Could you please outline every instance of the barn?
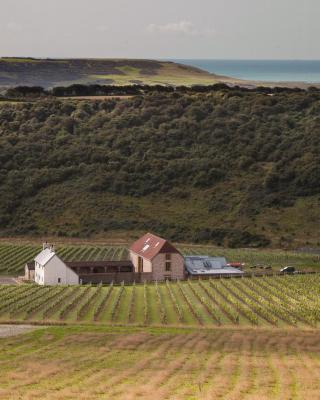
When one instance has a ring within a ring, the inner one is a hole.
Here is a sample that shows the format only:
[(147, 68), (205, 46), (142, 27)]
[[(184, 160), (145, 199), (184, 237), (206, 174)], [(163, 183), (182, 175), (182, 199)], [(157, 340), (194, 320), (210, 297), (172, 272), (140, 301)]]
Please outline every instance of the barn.
[(65, 261), (66, 266), (72, 269), (79, 277), (80, 283), (90, 283), (94, 284), (102, 282), (103, 283), (112, 283), (110, 282), (119, 283), (123, 282), (127, 283), (131, 283), (138, 280), (135, 275), (133, 266), (131, 260), (123, 260), (119, 261), (71, 261), (73, 262)]
[(181, 254), (171, 243), (164, 239), (151, 233), (147, 233), (135, 242), (129, 249), (130, 257), (134, 267), (134, 271), (139, 274), (147, 274), (150, 276), (150, 280), (157, 281), (179, 279), (185, 278), (184, 258)]

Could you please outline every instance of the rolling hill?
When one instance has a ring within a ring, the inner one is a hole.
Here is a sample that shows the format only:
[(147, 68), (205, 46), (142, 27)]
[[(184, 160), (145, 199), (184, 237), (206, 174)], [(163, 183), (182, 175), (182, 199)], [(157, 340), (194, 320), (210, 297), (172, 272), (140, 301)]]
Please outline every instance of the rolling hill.
[(193, 67), (171, 62), (148, 60), (118, 59), (47, 59), (22, 58), (0, 58), (0, 87), (10, 87), (22, 85), (33, 86), (40, 86), (47, 88), (58, 86), (66, 86), (77, 83), (84, 84), (118, 85), (137, 84), (185, 85), (200, 84), (204, 85), (218, 83), (219, 77), (202, 70)]
[[(46, 89), (61, 86), (69, 86), (74, 84), (91, 85), (95, 84), (104, 85), (156, 85), (173, 86), (212, 85), (218, 83), (224, 83), (232, 86), (237, 85), (243, 87), (253, 88), (259, 86), (292, 88), (296, 87), (306, 89), (311, 85), (303, 82), (269, 82), (249, 81), (217, 75), (194, 67), (169, 61), (134, 59), (60, 59), (14, 58), (0, 58), (0, 93), (9, 88), (20, 86), (40, 86)], [(312, 86), (320, 87), (319, 83)]]

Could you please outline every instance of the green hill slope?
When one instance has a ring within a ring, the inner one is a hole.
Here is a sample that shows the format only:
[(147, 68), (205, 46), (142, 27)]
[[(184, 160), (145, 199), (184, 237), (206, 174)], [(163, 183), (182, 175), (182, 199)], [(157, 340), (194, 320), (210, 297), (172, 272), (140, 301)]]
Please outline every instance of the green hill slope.
[(316, 92), (282, 93), (271, 96), (234, 90), (223, 90), (207, 94), (154, 94), (123, 100), (86, 101), (58, 100), (43, 100), (32, 103), (4, 104), (0, 105), (0, 231), (2, 235), (31, 235), (38, 234), (70, 236), (102, 236), (111, 231), (139, 231), (152, 230), (177, 241), (197, 241), (234, 246), (265, 246), (269, 244), (292, 247), (319, 244), (320, 186), (320, 157), (319, 126), (320, 93)]
[(114, 59), (62, 59), (60, 60), (24, 58), (0, 58), (0, 87), (9, 87), (22, 85), (33, 86), (41, 86), (45, 88), (57, 86), (66, 86), (77, 83), (86, 84), (98, 84), (105, 85), (112, 84), (116, 85), (139, 84), (147, 84), (154, 85), (158, 84), (171, 85), (213, 84), (217, 82), (217, 77), (214, 75), (196, 68), (175, 63), (150, 60)]

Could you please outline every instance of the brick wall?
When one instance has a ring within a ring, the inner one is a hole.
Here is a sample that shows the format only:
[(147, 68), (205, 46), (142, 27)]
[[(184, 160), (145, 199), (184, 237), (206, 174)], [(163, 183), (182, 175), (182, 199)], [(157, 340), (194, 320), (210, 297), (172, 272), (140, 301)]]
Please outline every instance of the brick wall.
[(174, 280), (177, 279), (184, 279), (185, 277), (184, 258), (180, 254), (176, 253), (171, 253), (171, 272), (165, 270), (166, 257), (166, 253), (159, 253), (152, 261), (152, 274), (153, 280), (160, 280), (158, 281), (164, 280), (167, 278)]

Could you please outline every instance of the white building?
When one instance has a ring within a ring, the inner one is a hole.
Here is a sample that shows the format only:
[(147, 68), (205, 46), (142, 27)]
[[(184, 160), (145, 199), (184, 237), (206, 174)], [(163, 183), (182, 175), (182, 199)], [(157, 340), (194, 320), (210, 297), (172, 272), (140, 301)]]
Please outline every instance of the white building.
[(46, 244), (44, 244), (43, 249), (34, 259), (35, 264), (34, 281), (40, 285), (75, 285), (79, 284), (79, 276), (60, 259), (56, 254), (53, 247)]

